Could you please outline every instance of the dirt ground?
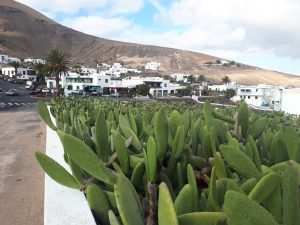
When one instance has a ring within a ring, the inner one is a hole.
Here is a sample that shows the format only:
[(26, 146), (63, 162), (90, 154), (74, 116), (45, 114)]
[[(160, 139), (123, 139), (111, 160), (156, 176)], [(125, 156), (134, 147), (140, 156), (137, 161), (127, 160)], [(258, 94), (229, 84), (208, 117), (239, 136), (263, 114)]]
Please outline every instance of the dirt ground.
[(43, 224), (44, 184), (44, 174), (34, 157), (34, 152), (38, 150), (43, 152), (45, 148), (45, 124), (40, 120), (34, 105), (29, 108), (21, 107), (16, 107), (3, 111), (0, 110), (0, 225), (38, 225)]

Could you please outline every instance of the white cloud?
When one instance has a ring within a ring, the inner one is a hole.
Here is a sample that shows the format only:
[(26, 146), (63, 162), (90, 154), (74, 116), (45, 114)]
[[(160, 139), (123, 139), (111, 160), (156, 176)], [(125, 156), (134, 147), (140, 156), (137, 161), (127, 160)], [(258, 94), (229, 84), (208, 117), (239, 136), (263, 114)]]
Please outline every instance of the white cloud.
[(109, 19), (98, 16), (88, 16), (86, 17), (79, 17), (72, 19), (66, 19), (62, 21), (62, 24), (66, 26), (82, 32), (100, 37), (111, 38), (117, 38), (120, 33), (129, 28), (132, 24), (132, 22), (128, 20), (126, 20), (122, 18), (111, 18)]
[(52, 1), (44, 0), (16, 0), (18, 1), (40, 11), (42, 10), (53, 14), (56, 13), (61, 13), (73, 15), (81, 11), (79, 10), (87, 10), (91, 13), (94, 13), (105, 8), (109, 8), (108, 12), (109, 11), (114, 14), (125, 13), (133, 13), (139, 11), (143, 6), (143, 0), (113, 0), (115, 1), (107, 0), (50, 0)]
[[(53, 0), (49, 1), (39, 0), (17, 0), (42, 12), (53, 19), (58, 18), (63, 18), (61, 22), (65, 25), (77, 30), (101, 37), (124, 41), (178, 48), (201, 52), (235, 60), (251, 58), (251, 60), (259, 59), (258, 55), (264, 55), (264, 60), (271, 56), (293, 58), (300, 64), (300, 28), (300, 0), (253, 0), (249, 1), (237, 0), (173, 0), (168, 5), (162, 0), (147, 0), (156, 8), (157, 12), (153, 17), (157, 27), (143, 27), (135, 23), (133, 14), (140, 11), (144, 6), (144, 0)], [(129, 13), (131, 20), (126, 18)], [(84, 16), (79, 12), (85, 11)]]
[(296, 28), (300, 27), (300, 2), (296, 0), (253, 0), (249, 1), (231, 0), (181, 0), (175, 1), (168, 7), (164, 7), (156, 0), (152, 0), (153, 5), (158, 9), (158, 13), (155, 18), (162, 23), (167, 23), (175, 29), (184, 27), (185, 28), (181, 36), (193, 42), (197, 50), (204, 49), (211, 49), (234, 50), (243, 52), (247, 49), (257, 46), (262, 49), (273, 52), (277, 54), (283, 54), (296, 57), (300, 57), (300, 50), (297, 49), (300, 44), (300, 30)]
[(143, 6), (143, 0), (113, 0), (115, 1), (111, 1), (112, 5), (112, 6), (110, 10), (112, 15), (115, 15), (125, 13), (134, 13), (139, 11)]

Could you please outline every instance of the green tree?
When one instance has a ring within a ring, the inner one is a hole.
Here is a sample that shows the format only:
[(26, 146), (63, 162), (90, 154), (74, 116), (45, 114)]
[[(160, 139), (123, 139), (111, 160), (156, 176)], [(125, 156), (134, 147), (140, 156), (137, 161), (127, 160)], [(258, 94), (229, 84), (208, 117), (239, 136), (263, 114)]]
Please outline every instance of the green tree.
[(223, 77), (222, 80), (223, 83), (226, 84), (231, 82), (231, 80), (230, 79), (227, 75)]
[(221, 64), (221, 60), (217, 59), (216, 62), (216, 64)]
[(185, 87), (186, 88), (180, 89), (178, 91), (178, 95), (181, 96), (190, 96), (192, 92), (192, 87), (189, 85)]
[(35, 64), (34, 68), (35, 68), (37, 76), (37, 81), (42, 84), (45, 83), (45, 78), (47, 75), (47, 66), (45, 64), (39, 63), (37, 64)]
[(237, 90), (231, 89), (226, 89), (225, 94), (225, 99), (229, 100), (230, 99), (235, 96), (237, 92), (235, 91)]
[(197, 80), (201, 82), (205, 81), (206, 79), (204, 75), (200, 75)]
[(144, 96), (147, 96), (149, 93), (150, 87), (146, 84), (140, 84), (142, 85), (137, 85), (136, 88), (136, 94)]
[(15, 70), (15, 76), (17, 76), (17, 69), (21, 67), (21, 64), (20, 63), (16, 61), (13, 61), (8, 64), (13, 67)]
[(81, 72), (81, 66), (78, 64), (77, 64), (72, 67), (74, 71), (78, 74)]
[(48, 72), (50, 76), (55, 76), (56, 86), (57, 95), (59, 96), (60, 94), (59, 85), (59, 81), (61, 77), (62, 74), (67, 74), (68, 70), (67, 64), (68, 66), (69, 62), (66, 58), (66, 55), (58, 50), (59, 49), (53, 49), (55, 50), (51, 50), (48, 56), (46, 61), (47, 61)]
[(190, 83), (194, 83), (195, 81), (195, 79), (193, 75), (189, 75), (187, 78), (187, 81)]

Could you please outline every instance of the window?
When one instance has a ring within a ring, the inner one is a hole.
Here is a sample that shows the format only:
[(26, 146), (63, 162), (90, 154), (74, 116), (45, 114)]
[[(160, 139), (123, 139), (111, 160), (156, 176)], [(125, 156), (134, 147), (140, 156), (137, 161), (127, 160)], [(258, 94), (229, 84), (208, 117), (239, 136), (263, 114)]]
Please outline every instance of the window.
[(240, 99), (244, 98), (242, 97), (244, 96), (240, 96)]
[(258, 96), (255, 96), (255, 99), (258, 99)]
[(68, 90), (73, 90), (73, 86), (72, 85), (68, 85)]
[(108, 79), (105, 79), (105, 83), (108, 83)]
[(167, 87), (167, 84), (165, 82), (164, 87)]
[(248, 99), (252, 98), (250, 97), (252, 96), (248, 96)]
[(23, 71), (23, 75), (26, 75), (26, 71)]
[(80, 88), (80, 86), (76, 86), (76, 89), (79, 90)]

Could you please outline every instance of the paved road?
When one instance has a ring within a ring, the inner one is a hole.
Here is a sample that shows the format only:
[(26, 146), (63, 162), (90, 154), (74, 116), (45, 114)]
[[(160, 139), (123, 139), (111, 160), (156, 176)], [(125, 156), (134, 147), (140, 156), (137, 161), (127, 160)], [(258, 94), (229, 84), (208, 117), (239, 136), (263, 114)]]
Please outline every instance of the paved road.
[[(18, 106), (19, 107), (23, 106), (30, 107), (36, 103), (38, 101), (49, 101), (49, 100), (41, 98), (35, 98), (29, 95), (30, 91), (25, 89), (25, 84), (11, 84), (13, 83), (3, 81), (3, 79), (0, 79), (0, 87), (2, 90), (2, 92), (0, 92), (0, 109), (14, 106), (14, 107)], [(103, 96), (99, 97), (93, 96), (93, 98), (102, 99), (102, 100), (108, 98), (113, 100), (126, 101), (145, 101), (150, 102), (157, 101), (154, 99), (140, 99), (125, 97), (117, 97)], [(6, 96), (4, 93), (10, 89), (17, 89), (21, 95), (17, 96)], [(77, 95), (73, 97), (82, 97)]]
[[(0, 92), (0, 102), (8, 104), (6, 103), (33, 103), (39, 101), (36, 99), (31, 97), (29, 94), (30, 91), (25, 89), (25, 84), (11, 84), (13, 83), (3, 81), (3, 79), (0, 79), (0, 87), (2, 90), (2, 92)], [(6, 97), (5, 92), (11, 89), (17, 89), (20, 94), (19, 96), (7, 96)]]
[(44, 151), (45, 147), (45, 124), (40, 119), (34, 106), (28, 108), (21, 107), (9, 108), (4, 111), (0, 111), (0, 199), (0, 225), (43, 225), (44, 182), (44, 174), (37, 162), (34, 156), (34, 151)]

